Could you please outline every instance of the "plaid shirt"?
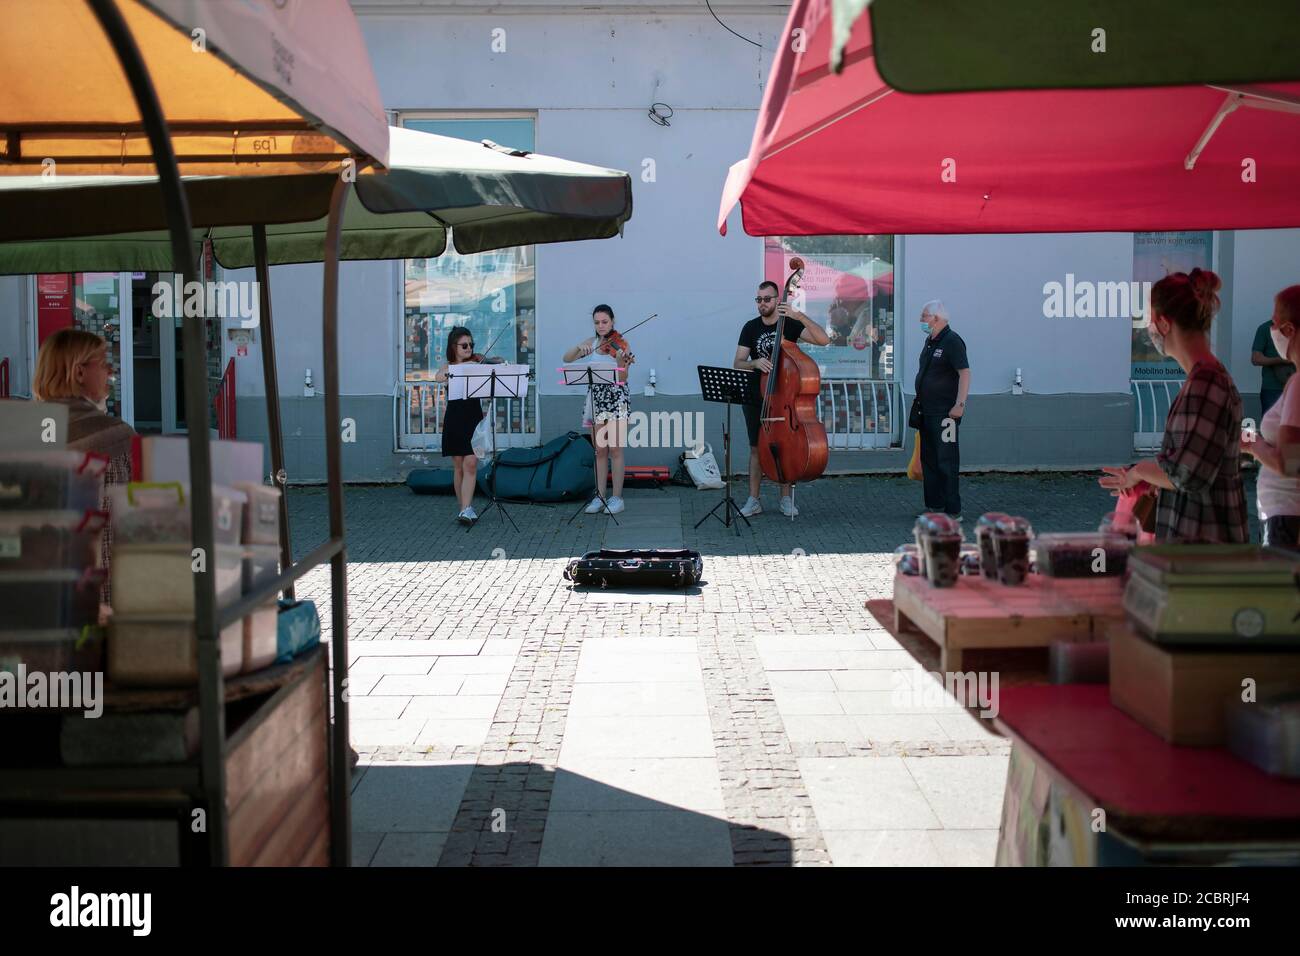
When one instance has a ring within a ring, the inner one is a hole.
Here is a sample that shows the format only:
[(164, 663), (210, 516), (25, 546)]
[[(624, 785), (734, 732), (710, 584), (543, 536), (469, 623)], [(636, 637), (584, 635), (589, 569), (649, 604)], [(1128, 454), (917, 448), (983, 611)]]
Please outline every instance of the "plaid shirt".
[(1239, 464), (1243, 403), (1231, 378), (1222, 365), (1216, 362), (1195, 364), (1170, 409), (1165, 426), (1163, 445), (1156, 461), (1175, 487), (1159, 492), (1155, 531), (1157, 542), (1181, 542), (1247, 543), (1248, 539), (1247, 507)]

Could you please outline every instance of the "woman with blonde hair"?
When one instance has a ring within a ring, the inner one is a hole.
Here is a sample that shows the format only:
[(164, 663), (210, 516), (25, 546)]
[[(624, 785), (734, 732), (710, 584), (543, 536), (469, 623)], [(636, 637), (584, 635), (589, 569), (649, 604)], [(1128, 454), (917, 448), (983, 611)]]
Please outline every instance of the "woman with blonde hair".
[[(60, 330), (46, 339), (39, 350), (32, 389), (35, 400), (66, 405), (69, 413), (65, 446), (72, 450), (98, 453), (109, 459), (104, 475), (105, 485), (130, 483), (131, 479), (132, 440), (136, 433), (130, 425), (106, 412), (106, 402), (112, 387), (113, 368), (107, 341), (92, 333), (69, 328)], [(102, 549), (104, 567), (108, 568), (111, 555), (111, 528), (105, 527)], [(106, 486), (102, 506), (108, 512), (110, 505)], [(105, 582), (104, 599), (108, 600), (108, 586)]]

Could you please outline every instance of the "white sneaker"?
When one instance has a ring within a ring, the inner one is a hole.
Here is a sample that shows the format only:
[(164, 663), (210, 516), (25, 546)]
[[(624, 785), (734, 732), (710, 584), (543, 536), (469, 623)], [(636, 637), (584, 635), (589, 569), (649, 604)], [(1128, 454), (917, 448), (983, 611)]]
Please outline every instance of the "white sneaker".
[(761, 502), (757, 498), (750, 496), (740, 510), (740, 514), (746, 518), (755, 516), (762, 512)]
[(465, 517), (471, 522), (478, 520), (478, 516), (472, 506), (465, 509)]
[(792, 497), (788, 496), (783, 496), (780, 502), (780, 510), (783, 515), (789, 517), (793, 517), (798, 515), (799, 511), (794, 504)]
[(469, 524), (471, 521), (468, 515), (470, 509), (466, 508), (460, 511), (457, 516), (458, 521), (463, 524)]
[(616, 496), (608, 499), (607, 513), (612, 514), (617, 514), (625, 511), (625, 505), (622, 498)]
[(605, 508), (605, 503), (600, 497), (595, 497), (584, 510), (584, 513), (589, 514), (596, 514), (602, 512)]

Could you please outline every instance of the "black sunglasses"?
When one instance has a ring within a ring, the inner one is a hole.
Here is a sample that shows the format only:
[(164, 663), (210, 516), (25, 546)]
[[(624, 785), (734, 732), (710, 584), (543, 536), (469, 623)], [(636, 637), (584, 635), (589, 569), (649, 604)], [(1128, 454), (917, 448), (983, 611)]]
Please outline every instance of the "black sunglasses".
[(462, 340), (457, 343), (458, 347), (467, 347), (472, 349), (474, 347), (474, 343), (471, 341)]
[(766, 296), (756, 296), (755, 299), (756, 303), (763, 303), (772, 301), (777, 297), (770, 295)]

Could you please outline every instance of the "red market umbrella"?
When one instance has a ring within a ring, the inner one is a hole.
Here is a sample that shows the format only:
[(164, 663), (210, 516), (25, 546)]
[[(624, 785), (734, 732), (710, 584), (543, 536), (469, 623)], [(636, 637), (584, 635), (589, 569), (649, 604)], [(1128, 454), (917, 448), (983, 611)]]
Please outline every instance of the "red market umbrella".
[(1300, 83), (1052, 90), (909, 94), (893, 90), (877, 73), (870, 17), (858, 17), (848, 37), (842, 74), (831, 71), (831, 0), (795, 0), (776, 54), (748, 157), (730, 168), (717, 223), (725, 235), (727, 215), (739, 201), (744, 231), (752, 235), (900, 233), (1005, 233), (1083, 231), (1157, 231), (1291, 227), (1300, 221)]

